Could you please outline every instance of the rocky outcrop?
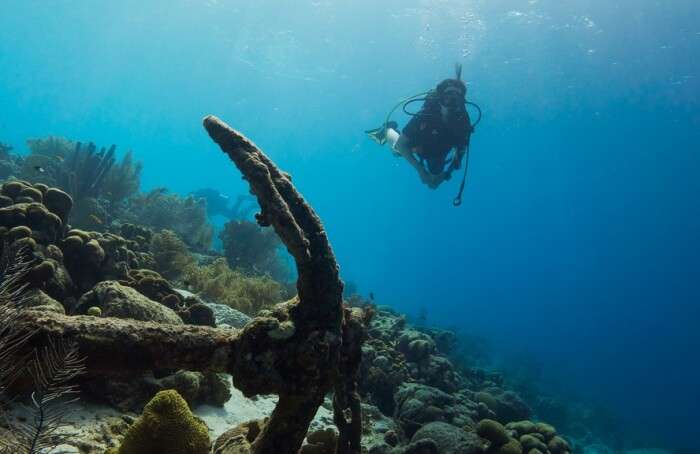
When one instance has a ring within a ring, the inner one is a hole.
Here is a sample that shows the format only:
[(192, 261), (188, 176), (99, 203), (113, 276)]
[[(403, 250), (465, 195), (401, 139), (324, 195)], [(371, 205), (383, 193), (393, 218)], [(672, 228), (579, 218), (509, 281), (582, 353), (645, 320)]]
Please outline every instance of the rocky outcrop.
[(103, 317), (111, 317), (178, 325), (183, 323), (179, 316), (172, 310), (148, 298), (130, 287), (126, 287), (114, 281), (104, 281), (99, 283), (91, 290), (81, 297), (76, 308), (76, 313), (85, 314), (92, 307), (99, 307)]
[(446, 422), (459, 427), (472, 426), (477, 415), (476, 404), (459, 395), (452, 395), (435, 388), (425, 385), (413, 383), (405, 383), (400, 386), (395, 396), (396, 406), (395, 416), (409, 436), (416, 432), (421, 426), (427, 423), (437, 421)]
[(213, 303), (206, 303), (208, 307), (212, 310), (217, 326), (223, 325), (235, 328), (242, 328), (253, 319), (249, 316), (226, 305)]
[(485, 447), (483, 442), (476, 434), (450, 424), (438, 421), (429, 423), (423, 426), (415, 433), (411, 439), (412, 445), (422, 440), (430, 440), (434, 442), (438, 453), (443, 454), (481, 454), (485, 452)]

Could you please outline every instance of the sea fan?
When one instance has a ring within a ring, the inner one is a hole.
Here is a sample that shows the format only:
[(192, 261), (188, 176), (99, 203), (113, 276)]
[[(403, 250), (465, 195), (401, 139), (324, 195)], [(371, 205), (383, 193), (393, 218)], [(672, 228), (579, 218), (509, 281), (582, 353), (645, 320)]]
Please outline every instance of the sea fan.
[(14, 329), (15, 323), (20, 315), (19, 309), (24, 303), (24, 294), (27, 284), (23, 283), (33, 261), (25, 248), (18, 249), (12, 248), (6, 244), (2, 247), (2, 253), (0, 257), (0, 413), (2, 409), (2, 404), (6, 399), (4, 391), (21, 372), (22, 368), (15, 366), (19, 364), (25, 364), (25, 361), (17, 361), (17, 357), (22, 346), (33, 333), (29, 332), (23, 334), (17, 333)]
[(62, 341), (50, 341), (47, 345), (39, 350), (35, 350), (33, 360), (28, 367), (35, 382), (35, 390), (31, 396), (32, 403), (31, 410), (33, 417), (25, 423), (20, 421), (11, 423), (12, 440), (7, 444), (17, 452), (32, 454), (49, 451), (67, 440), (72, 434), (60, 433), (56, 431), (63, 426), (64, 421), (71, 411), (71, 404), (78, 400), (78, 386), (70, 383), (85, 371), (84, 359), (80, 356), (76, 345)]
[(0, 255), (0, 415), (5, 416), (2, 410), (11, 401), (4, 390), (20, 375), (28, 372), (35, 381), (35, 389), (31, 397), (33, 418), (28, 422), (6, 422), (11, 431), (7, 435), (0, 437), (0, 454), (16, 454), (20, 453), (37, 454), (47, 448), (52, 448), (60, 444), (68, 436), (55, 434), (70, 409), (70, 404), (77, 400), (77, 387), (70, 384), (73, 379), (84, 372), (84, 361), (79, 356), (76, 346), (63, 341), (49, 341), (45, 347), (25, 353), (23, 348), (34, 332), (18, 333), (14, 328), (21, 314), (26, 286), (25, 278), (34, 261), (27, 249), (14, 249), (5, 244)]

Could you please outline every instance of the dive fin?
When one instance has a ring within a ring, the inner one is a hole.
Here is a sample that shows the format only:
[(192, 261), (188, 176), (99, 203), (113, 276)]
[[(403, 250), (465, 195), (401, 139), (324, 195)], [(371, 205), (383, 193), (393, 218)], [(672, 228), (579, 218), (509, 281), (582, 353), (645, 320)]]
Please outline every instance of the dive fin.
[(378, 128), (367, 130), (365, 132), (370, 138), (380, 145), (384, 145), (386, 142), (386, 128), (384, 124), (383, 126)]

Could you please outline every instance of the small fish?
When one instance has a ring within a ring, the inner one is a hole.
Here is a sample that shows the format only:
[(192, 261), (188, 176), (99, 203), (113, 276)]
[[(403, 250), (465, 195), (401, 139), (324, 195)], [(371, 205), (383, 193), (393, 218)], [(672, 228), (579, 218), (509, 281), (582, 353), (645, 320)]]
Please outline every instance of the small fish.
[(41, 173), (45, 173), (45, 169), (43, 167), (39, 166), (34, 166), (34, 168), (37, 172)]
[(56, 160), (60, 161), (58, 162), (62, 162), (64, 161), (64, 157), (60, 156), (56, 156)]
[(370, 291), (369, 296), (370, 301), (374, 301), (374, 294), (375, 293), (371, 292)]
[(100, 218), (93, 214), (89, 215), (89, 217), (92, 221), (102, 226), (103, 222)]

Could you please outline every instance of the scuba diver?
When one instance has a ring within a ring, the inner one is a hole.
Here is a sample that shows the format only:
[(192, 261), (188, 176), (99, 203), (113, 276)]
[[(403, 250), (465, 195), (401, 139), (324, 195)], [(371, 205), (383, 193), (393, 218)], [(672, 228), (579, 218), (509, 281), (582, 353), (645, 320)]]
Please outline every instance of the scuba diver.
[[(436, 189), (443, 181), (449, 180), (453, 171), (461, 168), (463, 158), (465, 162), (464, 175), (458, 195), (452, 203), (456, 206), (460, 205), (466, 178), (470, 138), (481, 118), (481, 111), (477, 105), (466, 101), (467, 87), (461, 79), (461, 65), (457, 63), (455, 79), (444, 79), (434, 89), (403, 100), (392, 109), (381, 127), (366, 131), (370, 138), (382, 145), (388, 142), (396, 156), (405, 158), (418, 173), (422, 182), (432, 189)], [(397, 123), (391, 120), (391, 115), (401, 106), (404, 112), (412, 117), (400, 134)], [(478, 120), (473, 125), (466, 109), (467, 104), (474, 106), (478, 111)], [(423, 100), (423, 105), (417, 113), (406, 111), (408, 105)]]

